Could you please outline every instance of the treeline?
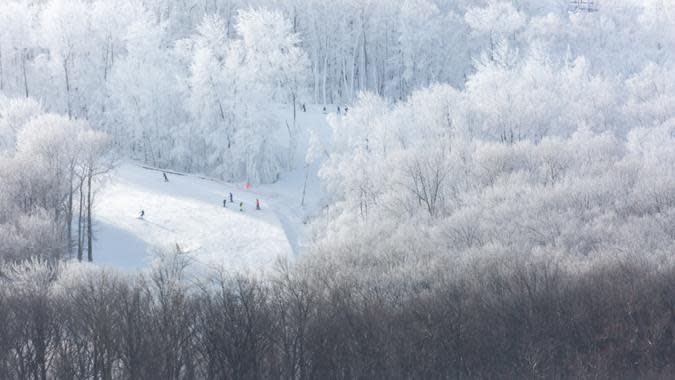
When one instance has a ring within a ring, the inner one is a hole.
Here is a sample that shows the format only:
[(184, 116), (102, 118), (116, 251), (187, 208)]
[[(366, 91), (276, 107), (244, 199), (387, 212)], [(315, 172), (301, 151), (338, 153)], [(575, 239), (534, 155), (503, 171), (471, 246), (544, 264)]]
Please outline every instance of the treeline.
[(470, 264), (453, 274), (416, 281), (409, 286), (392, 286), (339, 279), (333, 272), (280, 265), (277, 273), (264, 281), (241, 275), (219, 275), (195, 284), (186, 275), (187, 258), (180, 255), (166, 255), (152, 272), (130, 278), (77, 265), (66, 267), (34, 261), (3, 267), (0, 291), (0, 379), (373, 379), (607, 379), (671, 379), (675, 371), (675, 269), (630, 262), (619, 263), (580, 273), (549, 262), (506, 260)]
[[(585, 71), (582, 60), (560, 73), (533, 59), (515, 71), (492, 65), (473, 75), (463, 93), (442, 85), (414, 93), (407, 102), (392, 104), (374, 95), (363, 95), (345, 117), (328, 117), (334, 134), (329, 142), (315, 139), (317, 152), (328, 152), (319, 174), (330, 205), (313, 222), (316, 243), (308, 249), (327, 260), (341, 263), (335, 267), (365, 276), (376, 276), (395, 267), (404, 272), (443, 266), (448, 257), (511, 254), (565, 257), (571, 261), (614, 257), (618, 254), (639, 257), (646, 251), (669, 261), (675, 246), (675, 150), (675, 115), (666, 110), (675, 110), (674, 97), (655, 90), (637, 90), (647, 83), (666, 83), (675, 77), (675, 71), (652, 66), (620, 86), (595, 77)], [(491, 78), (500, 77), (504, 84), (494, 91)], [(612, 99), (610, 108), (599, 107), (599, 98)]]

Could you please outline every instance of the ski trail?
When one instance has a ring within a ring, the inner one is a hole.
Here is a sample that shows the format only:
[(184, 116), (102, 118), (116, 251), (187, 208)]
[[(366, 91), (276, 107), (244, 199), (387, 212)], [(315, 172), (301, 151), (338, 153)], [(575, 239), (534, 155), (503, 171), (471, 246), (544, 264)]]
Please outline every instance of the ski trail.
[[(223, 268), (229, 271), (265, 271), (271, 268), (279, 257), (295, 256), (298, 252), (298, 235), (284, 209), (277, 209), (275, 202), (271, 202), (260, 211), (255, 210), (255, 199), (259, 198), (264, 201), (265, 197), (242, 190), (238, 184), (232, 184), (179, 173), (168, 172), (171, 181), (166, 182), (156, 170), (127, 162), (119, 166), (111, 175), (109, 183), (101, 190), (95, 212), (95, 222), (99, 228), (94, 251), (94, 261), (107, 266), (142, 269), (152, 265), (153, 252), (172, 250), (178, 245), (205, 268)], [(235, 203), (243, 202), (245, 211), (241, 213), (238, 208), (224, 208), (221, 201), (231, 192), (235, 194)], [(143, 209), (146, 214), (142, 220), (129, 216), (136, 213)]]
[(280, 194), (270, 194), (265, 191), (252, 190), (248, 189), (247, 193), (256, 197), (256, 199), (261, 199), (264, 203), (265, 209), (271, 210), (278, 221), (283, 230), (294, 257), (297, 257), (300, 253), (300, 235), (296, 227), (297, 223), (293, 223), (291, 216), (295, 214), (285, 206), (279, 206), (283, 203), (293, 202), (291, 200), (280, 197)]
[(292, 251), (295, 258), (300, 254), (299, 237), (298, 233), (293, 224), (285, 214), (281, 212), (275, 206), (274, 213), (277, 218), (280, 222), (282, 228), (285, 234)]
[(176, 231), (172, 229), (166, 227), (157, 223), (151, 222), (144, 218), (138, 218), (145, 223), (152, 225), (158, 228), (168, 232), (175, 233)]

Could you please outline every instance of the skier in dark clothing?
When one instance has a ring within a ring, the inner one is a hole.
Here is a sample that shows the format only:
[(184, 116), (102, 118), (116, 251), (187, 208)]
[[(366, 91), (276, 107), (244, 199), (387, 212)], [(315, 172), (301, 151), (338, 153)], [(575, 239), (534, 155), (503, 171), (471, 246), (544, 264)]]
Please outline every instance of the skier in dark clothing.
[(302, 111), (305, 112), (306, 112), (306, 106), (303, 102), (302, 107)]
[(341, 112), (340, 106), (337, 106), (337, 114), (339, 115)]
[(230, 203), (234, 203), (233, 199), (233, 195), (230, 191), (229, 195)]
[(240, 211), (243, 212), (244, 211), (243, 208), (243, 202), (240, 202), (239, 206), (240, 204)]
[(345, 114), (349, 113), (348, 112), (348, 106), (345, 106), (344, 111)]
[(169, 182), (169, 177), (166, 176), (166, 172), (162, 172), (162, 174), (164, 177), (164, 182)]
[(145, 214), (144, 210), (141, 210), (140, 214), (139, 219), (143, 219), (144, 218), (144, 214)]
[(223, 207), (226, 208), (227, 206), (227, 200), (225, 199), (223, 199)]
[(261, 210), (260, 203), (259, 199), (256, 199), (256, 210)]
[(327, 111), (325, 105), (323, 108), (323, 113), (325, 114)]

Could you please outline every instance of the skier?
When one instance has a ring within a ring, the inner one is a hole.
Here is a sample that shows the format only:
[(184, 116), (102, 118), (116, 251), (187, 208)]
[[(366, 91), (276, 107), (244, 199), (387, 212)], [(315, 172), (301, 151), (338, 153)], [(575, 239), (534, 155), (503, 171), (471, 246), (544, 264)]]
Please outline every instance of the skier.
[(240, 212), (241, 212), (245, 211), (243, 209), (243, 202), (240, 202), (239, 206), (240, 204)]
[(259, 199), (256, 199), (256, 210), (261, 210), (260, 203)]
[(306, 106), (303, 102), (302, 106), (302, 110), (305, 114), (307, 112), (306, 110)]
[(337, 114), (340, 115), (341, 111), (340, 106), (337, 106)]
[(325, 105), (323, 108), (323, 113), (326, 114), (327, 112)]
[(347, 114), (348, 112), (348, 106), (345, 106), (344, 109), (344, 113)]
[(234, 203), (233, 199), (233, 195), (230, 191), (229, 195), (230, 203)]
[(226, 208), (227, 206), (227, 200), (225, 199), (223, 199), (223, 207)]
[(163, 172), (163, 177), (165, 182), (169, 182), (169, 180), (167, 176), (166, 172)]
[(144, 219), (144, 214), (145, 214), (144, 210), (141, 210), (140, 214), (139, 219)]

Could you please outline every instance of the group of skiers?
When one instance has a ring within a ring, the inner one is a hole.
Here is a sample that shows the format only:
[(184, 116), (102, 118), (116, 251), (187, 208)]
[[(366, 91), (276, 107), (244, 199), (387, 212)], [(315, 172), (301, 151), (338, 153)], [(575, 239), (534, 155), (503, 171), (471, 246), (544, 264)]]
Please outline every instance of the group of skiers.
[[(340, 115), (344, 112), (345, 116), (347, 114), (349, 109), (348, 106), (345, 105), (343, 109), (338, 105), (337, 108), (337, 114)], [(323, 108), (323, 113), (325, 114), (327, 113), (327, 109), (325, 105)], [(303, 112), (306, 112), (306, 109), (303, 103)]]
[[(229, 192), (229, 202), (230, 204), (234, 204), (234, 198), (233, 193)], [(244, 202), (240, 200), (239, 204), (239, 208), (240, 212), (244, 212)], [(261, 210), (260, 200), (256, 198), (256, 210)], [(139, 215), (139, 219), (144, 219), (145, 214), (145, 210), (141, 210)], [(163, 172), (163, 178), (165, 182), (169, 182), (168, 176), (167, 176), (166, 172)], [(228, 198), (227, 200), (227, 196), (223, 201), (223, 207), (227, 209)]]
[[(229, 200), (230, 204), (234, 204), (234, 200), (233, 195), (230, 191), (229, 196)], [(261, 210), (260, 201), (259, 199), (256, 199), (256, 210)], [(244, 204), (241, 200), (239, 203), (239, 209), (242, 213), (244, 210)], [(223, 198), (223, 207), (227, 209), (227, 203), (228, 201), (226, 197), (224, 200)]]

